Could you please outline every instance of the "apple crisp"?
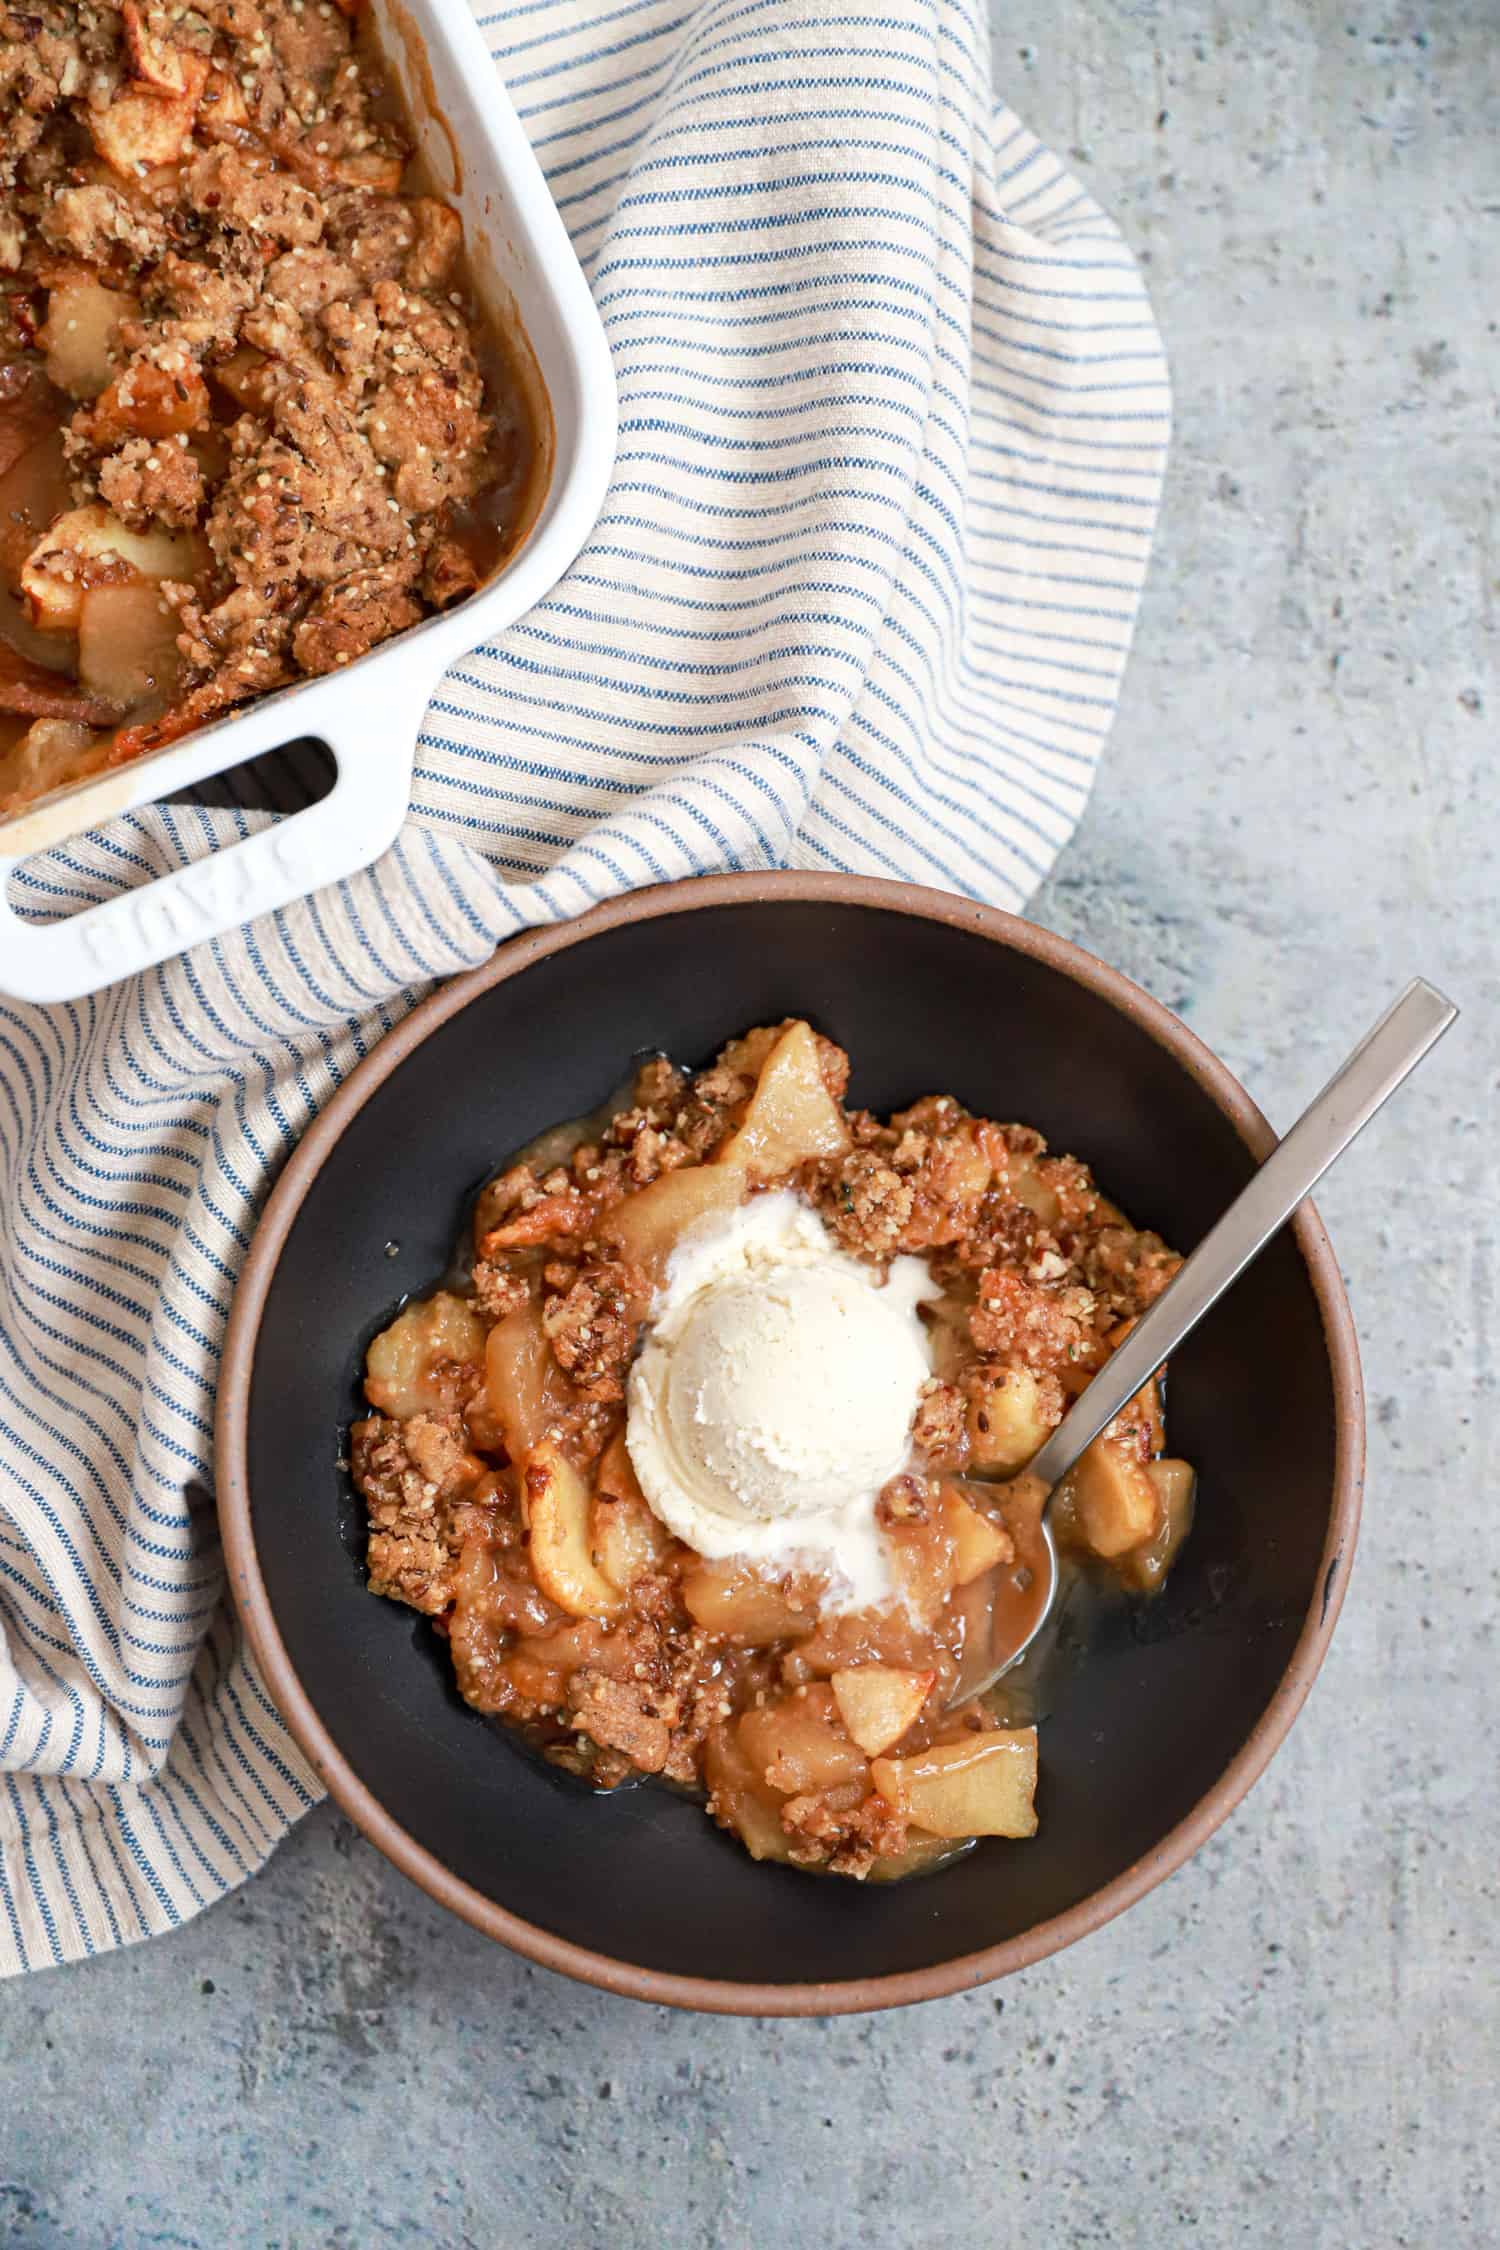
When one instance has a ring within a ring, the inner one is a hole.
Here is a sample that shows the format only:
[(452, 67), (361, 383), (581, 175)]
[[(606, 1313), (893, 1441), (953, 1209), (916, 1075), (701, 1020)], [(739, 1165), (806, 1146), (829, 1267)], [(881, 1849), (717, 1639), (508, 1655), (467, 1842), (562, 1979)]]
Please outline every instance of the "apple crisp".
[(408, 146), (373, 50), (358, 35), (358, 0), (200, 0), (156, 8), (146, 0), (31, 0), (0, 15), (0, 817), (52, 790), (153, 749), (272, 690), (336, 669), (476, 589), (515, 543), (538, 449), (508, 345), (479, 326), (466, 279), (459, 217), (408, 179)]
[[(979, 1835), (1023, 1837), (1035, 1831), (1036, 1735), (964, 1688), (987, 1669), (992, 1605), (1026, 1544), (1007, 1486), (1181, 1262), (1156, 1235), (1133, 1228), (1074, 1157), (1051, 1155), (1036, 1131), (979, 1118), (940, 1094), (884, 1120), (847, 1104), (848, 1057), (803, 1021), (751, 1030), (695, 1076), (658, 1057), (638, 1068), (628, 1095), (592, 1120), (550, 1134), (479, 1193), (461, 1282), (406, 1305), (368, 1348), (364, 1387), (370, 1411), (351, 1431), (352, 1475), (368, 1512), (368, 1585), (431, 1619), (467, 1703), (516, 1727), (547, 1757), (603, 1789), (651, 1775), (691, 1788), (754, 1856), (860, 1878), (899, 1878), (946, 1859)], [(735, 1550), (732, 1527), (707, 1554), (673, 1533), (643, 1488), (640, 1372), (688, 1254), (769, 1213), (776, 1198), (838, 1269), (879, 1291), (918, 1260), (922, 1357), (898, 1469), (868, 1501), (890, 1587), (862, 1605), (807, 1553), (771, 1561)], [(1191, 1519), (1192, 1472), (1168, 1453), (1159, 1378), (1095, 1441), (1054, 1501), (1053, 1524), (1063, 1551), (1139, 1593), (1159, 1587)]]

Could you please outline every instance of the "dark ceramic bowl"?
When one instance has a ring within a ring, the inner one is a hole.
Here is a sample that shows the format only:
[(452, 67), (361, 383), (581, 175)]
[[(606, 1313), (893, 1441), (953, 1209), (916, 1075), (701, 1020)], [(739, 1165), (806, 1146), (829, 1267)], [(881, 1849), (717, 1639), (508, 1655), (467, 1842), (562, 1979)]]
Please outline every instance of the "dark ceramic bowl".
[(1350, 1315), (1326, 1235), (1308, 1206), (1173, 1360), (1172, 1446), (1200, 1466), (1198, 1521), (1163, 1597), (1104, 1626), (1087, 1658), (1055, 1679), (1043, 1728), (1037, 1839), (986, 1842), (948, 1870), (901, 1887), (865, 1888), (753, 1862), (691, 1802), (649, 1785), (601, 1798), (528, 1757), (458, 1701), (430, 1627), (362, 1590), (360, 1507), (337, 1463), (366, 1341), (404, 1294), (429, 1286), (448, 1261), (467, 1193), (517, 1144), (599, 1103), (636, 1050), (659, 1046), (696, 1065), (749, 1024), (804, 1013), (852, 1053), (852, 1099), (881, 1111), (941, 1089), (983, 1113), (1025, 1120), (1090, 1162), (1110, 1196), (1183, 1249), (1194, 1245), (1274, 1142), (1248, 1096), (1180, 1022), (1116, 972), (1024, 921), (943, 895), (874, 881), (771, 874), (695, 881), (636, 895), (503, 947), (490, 965), (442, 989), (386, 1038), (312, 1126), (271, 1197), (237, 1294), (223, 1375), (218, 1434), (219, 1504), (234, 1593), (272, 1693), (334, 1797), (399, 1868), (476, 1926), (544, 1964), (640, 1998), (749, 2014), (845, 2012), (947, 1994), (1032, 1962), (1099, 1926), (1183, 1863), (1253, 1783), (1288, 1729), (1324, 1654), (1344, 1589), (1356, 1533), (1363, 1452), (1362, 1391)]

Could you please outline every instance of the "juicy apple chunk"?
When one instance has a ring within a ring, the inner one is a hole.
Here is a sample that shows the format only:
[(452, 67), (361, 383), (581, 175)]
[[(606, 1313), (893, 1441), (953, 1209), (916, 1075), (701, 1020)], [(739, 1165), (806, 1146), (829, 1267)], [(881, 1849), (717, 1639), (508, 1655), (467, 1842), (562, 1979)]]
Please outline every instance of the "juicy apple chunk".
[(671, 1536), (653, 1513), (634, 1474), (622, 1432), (617, 1433), (606, 1450), (597, 1472), (591, 1515), (592, 1551), (599, 1568), (615, 1587), (625, 1591), (641, 1577), (660, 1568), (672, 1545)]
[(97, 398), (114, 379), (117, 337), (120, 321), (137, 315), (136, 299), (85, 274), (59, 281), (49, 292), (47, 318), (37, 335), (38, 347), (45, 353), (48, 378), (75, 399)]
[(1035, 1374), (1022, 1366), (1001, 1370), (971, 1397), (968, 1412), (971, 1463), (978, 1470), (1006, 1474), (1024, 1467), (1035, 1455), (1050, 1434), (1052, 1424), (1045, 1413), (1041, 1387)]
[(769, 1787), (789, 1797), (867, 1781), (867, 1757), (850, 1738), (841, 1720), (834, 1693), (824, 1686), (802, 1688), (780, 1703), (747, 1711), (738, 1721), (739, 1741), (750, 1763)]
[(93, 444), (102, 447), (140, 436), (154, 442), (177, 437), (200, 429), (210, 420), (211, 404), (206, 384), (197, 367), (183, 354), (176, 369), (147, 364), (132, 365), (108, 384), (89, 413), (86, 426)]
[(177, 163), (192, 132), (197, 108), (208, 74), (208, 62), (195, 54), (181, 56), (184, 90), (173, 95), (145, 87), (123, 90), (104, 109), (86, 112), (88, 130), (99, 155), (114, 172), (132, 182), (143, 170)]
[(685, 1231), (711, 1217), (725, 1215), (744, 1199), (744, 1178), (737, 1172), (712, 1166), (690, 1166), (667, 1174), (619, 1203), (599, 1224), (599, 1237), (616, 1248), (623, 1259), (638, 1268), (653, 1288), (665, 1277), (667, 1263)]
[(806, 1161), (845, 1154), (851, 1142), (842, 1112), (823, 1081), (815, 1035), (808, 1024), (798, 1021), (785, 1029), (767, 1055), (742, 1124), (717, 1153), (715, 1163), (737, 1169), (761, 1181), (782, 1177)]
[(891, 1749), (915, 1722), (928, 1698), (936, 1678), (935, 1671), (911, 1671), (878, 1664), (866, 1664), (837, 1671), (831, 1676), (831, 1690), (846, 1732), (867, 1756), (876, 1757)]
[(939, 1504), (935, 1489), (923, 1513), (891, 1524), (885, 1532), (887, 1554), (909, 1614), (930, 1627), (936, 1620), (955, 1584), (956, 1561), (954, 1531), (949, 1509)]
[(816, 1612), (816, 1592), (793, 1581), (775, 1582), (732, 1560), (701, 1561), (682, 1578), (682, 1599), (694, 1621), (706, 1631), (743, 1647), (761, 1647), (808, 1632)]
[(1162, 1516), (1156, 1531), (1145, 1544), (1121, 1556), (1118, 1567), (1127, 1584), (1144, 1594), (1158, 1591), (1170, 1570), (1181, 1545), (1192, 1525), (1197, 1477), (1189, 1462), (1168, 1458), (1146, 1463), (1145, 1472), (1154, 1487)]
[(737, 1726), (730, 1724), (713, 1729), (705, 1747), (704, 1774), (711, 1813), (720, 1824), (732, 1829), (754, 1860), (790, 1861), (791, 1841), (780, 1819), (781, 1798), (767, 1784), (739, 1742)]
[(897, 1854), (879, 1857), (871, 1865), (867, 1879), (872, 1885), (902, 1881), (947, 1863), (960, 1856), (967, 1847), (967, 1840), (951, 1840), (910, 1830), (905, 1847)]
[(924, 1833), (944, 1837), (987, 1835), (1025, 1838), (1036, 1832), (1034, 1800), (1037, 1772), (1036, 1729), (1026, 1728), (993, 1732), (926, 1749), (907, 1759), (875, 1759), (871, 1771), (874, 1788), (899, 1812)]
[(441, 1290), (428, 1299), (407, 1306), (387, 1328), (373, 1340), (367, 1351), (365, 1390), (370, 1404), (379, 1412), (404, 1420), (420, 1413), (442, 1411), (449, 1402), (433, 1383), (433, 1371), (442, 1362), (478, 1363), (484, 1351), (484, 1325), (465, 1301)]
[(506, 1316), (491, 1331), (484, 1345), (485, 1387), (489, 1404), (512, 1462), (519, 1462), (545, 1438), (567, 1405), (571, 1390), (555, 1359), (543, 1327), (540, 1306), (533, 1300)]
[(959, 1493), (949, 1487), (944, 1496), (944, 1513), (953, 1544), (952, 1583), (956, 1588), (966, 1586), (987, 1572), (1014, 1559), (1014, 1542), (1006, 1529), (981, 1512)]
[(521, 1479), (522, 1506), (529, 1530), (531, 1567), (539, 1587), (556, 1605), (575, 1618), (603, 1618), (617, 1614), (624, 1604), (619, 1588), (598, 1569), (592, 1553), (589, 1486), (581, 1473), (550, 1438), (533, 1448), (525, 1461)]
[(133, 532), (105, 506), (92, 504), (65, 512), (36, 543), (21, 568), (20, 585), (30, 623), (41, 631), (74, 633), (79, 629), (84, 593), (94, 585), (128, 583), (139, 580), (192, 579), (200, 558), (202, 544), (192, 534), (156, 529), (143, 533)]
[(565, 1699), (569, 1677), (581, 1666), (598, 1662), (602, 1652), (600, 1626), (591, 1619), (571, 1619), (540, 1634), (527, 1633), (504, 1658), (503, 1671), (516, 1693), (538, 1704), (558, 1705)]
[(127, 711), (153, 700), (163, 705), (171, 700), (180, 669), (177, 618), (153, 582), (93, 587), (84, 593), (78, 614), (79, 678), (84, 688)]
[(1048, 1227), (1054, 1227), (1061, 1215), (1061, 1205), (1056, 1193), (1042, 1178), (1033, 1160), (1013, 1156), (1007, 1165), (1006, 1184), (1013, 1198), (1030, 1210)]
[(1075, 1520), (1086, 1544), (1099, 1556), (1111, 1560), (1150, 1539), (1159, 1527), (1160, 1503), (1146, 1465), (1125, 1445), (1105, 1432), (1088, 1447), (1064, 1483), (1072, 1498)]

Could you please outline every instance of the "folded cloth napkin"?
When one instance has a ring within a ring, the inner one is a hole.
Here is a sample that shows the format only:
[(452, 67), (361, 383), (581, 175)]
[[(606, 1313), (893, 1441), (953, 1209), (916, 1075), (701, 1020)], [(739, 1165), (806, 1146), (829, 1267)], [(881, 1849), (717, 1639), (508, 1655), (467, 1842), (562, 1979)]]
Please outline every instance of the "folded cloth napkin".
[[(1088, 195), (989, 93), (988, 26), (975, 0), (891, 0), (871, 11), (820, 0), (524, 0), (481, 18), (589, 275), (620, 376), (621, 447), (604, 515), (576, 567), (534, 614), (452, 671), (426, 714), (411, 818), (395, 848), (368, 874), (79, 1006), (0, 1010), (0, 1970), (57, 1964), (174, 1926), (254, 1871), (319, 1790), (255, 1673), (226, 1604), (212, 1509), (211, 1411), (231, 1289), (269, 1183), (317, 1107), (432, 981), (479, 962), (519, 926), (570, 915), (610, 891), (711, 869), (787, 864), (877, 872), (1020, 905), (1076, 823), (1112, 713), (1153, 528), (1169, 424), (1160, 339), (1129, 255)], [(160, 806), (53, 851), (22, 876), (27, 907), (44, 918), (202, 854), (271, 811)]]

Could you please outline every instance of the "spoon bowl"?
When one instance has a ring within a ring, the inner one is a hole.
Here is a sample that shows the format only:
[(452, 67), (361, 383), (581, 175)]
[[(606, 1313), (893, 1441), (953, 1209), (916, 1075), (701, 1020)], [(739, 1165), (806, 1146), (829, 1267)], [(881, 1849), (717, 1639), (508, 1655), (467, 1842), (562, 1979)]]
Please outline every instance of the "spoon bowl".
[[(1058, 1553), (1049, 1518), (1057, 1488), (1079, 1459), (1281, 1228), (1325, 1173), (1456, 1019), (1458, 1008), (1426, 981), (1415, 978), (1360, 1043), (1282, 1140), (1083, 1392), (1025, 1471), (1005, 1484), (1004, 1515), (1017, 1555), (983, 1582), (970, 1610), (979, 1644), (971, 1656), (968, 1645), (951, 1701), (980, 1695), (1014, 1667), (1039, 1638), (1054, 1605), (1059, 1579)], [(983, 1511), (994, 1502), (994, 1480), (954, 1480)]]

